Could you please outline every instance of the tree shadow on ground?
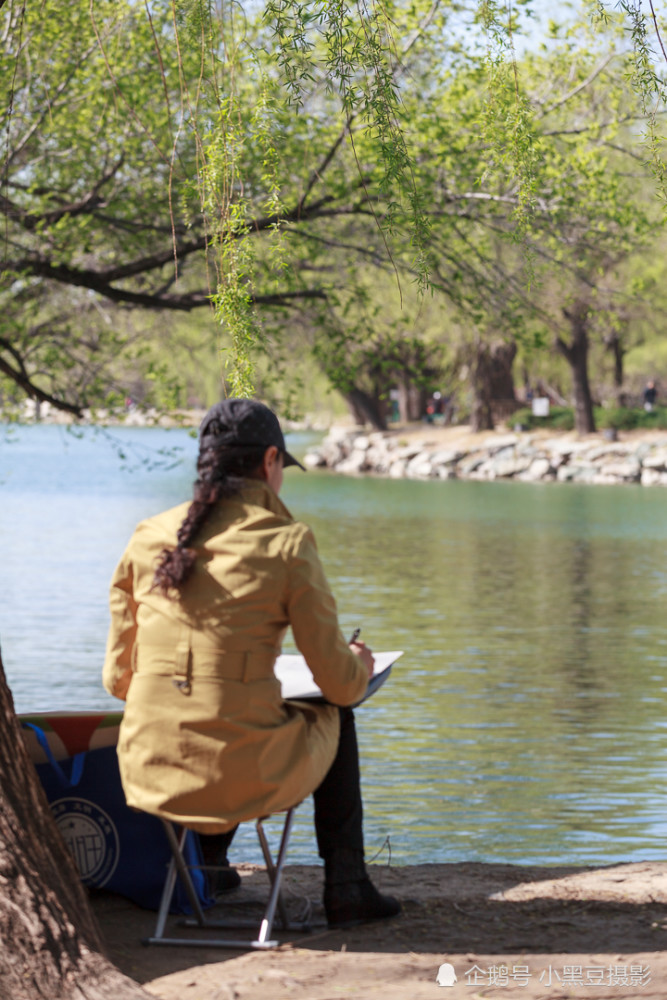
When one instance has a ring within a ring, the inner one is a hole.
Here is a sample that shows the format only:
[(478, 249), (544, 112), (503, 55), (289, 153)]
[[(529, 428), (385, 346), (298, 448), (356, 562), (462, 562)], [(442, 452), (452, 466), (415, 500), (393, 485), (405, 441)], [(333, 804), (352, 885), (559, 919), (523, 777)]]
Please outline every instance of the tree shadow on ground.
[[(309, 903), (314, 925), (310, 934), (283, 934), (276, 925), (275, 938), (300, 948), (316, 951), (398, 953), (556, 954), (567, 953), (649, 952), (664, 949), (667, 943), (667, 863), (652, 862), (596, 868), (566, 867), (555, 868), (484, 864), (423, 865), (389, 869), (374, 865), (373, 878), (383, 891), (394, 893), (404, 902), (400, 918), (345, 930), (327, 930), (321, 905), (322, 869), (314, 866), (291, 866), (285, 872), (285, 895), (291, 919), (298, 918)], [(242, 951), (209, 948), (143, 947), (141, 941), (153, 933), (155, 913), (142, 910), (120, 897), (102, 893), (93, 895), (93, 905), (114, 963), (140, 983), (197, 965), (237, 958)], [(210, 912), (215, 916), (256, 916), (258, 925), (268, 890), (266, 872), (242, 865), (243, 887)], [(178, 929), (178, 935), (203, 937), (202, 931)]]

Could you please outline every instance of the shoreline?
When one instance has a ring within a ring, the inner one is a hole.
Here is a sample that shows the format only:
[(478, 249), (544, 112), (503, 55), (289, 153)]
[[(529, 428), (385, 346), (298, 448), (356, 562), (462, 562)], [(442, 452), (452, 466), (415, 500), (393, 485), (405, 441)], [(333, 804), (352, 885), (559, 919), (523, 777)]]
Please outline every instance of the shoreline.
[(594, 434), (580, 437), (574, 432), (559, 433), (541, 430), (508, 433), (505, 429), (474, 434), (466, 427), (440, 427), (424, 425), (380, 432), (362, 433), (359, 429), (335, 425), (318, 447), (308, 451), (304, 459), (307, 468), (321, 468), (348, 475), (369, 475), (394, 479), (506, 481), (539, 482), (573, 482), (600, 485), (638, 484), (644, 486), (667, 486), (667, 431), (631, 431), (608, 435)]
[[(323, 469), (345, 475), (417, 480), (458, 480), (580, 483), (598, 485), (632, 484), (646, 486), (667, 486), (667, 430), (604, 431), (580, 437), (575, 431), (557, 432), (544, 429), (510, 432), (505, 428), (475, 433), (467, 425), (439, 426), (421, 423), (394, 427), (386, 431), (367, 431), (348, 423), (329, 424), (308, 416), (304, 421), (281, 421), (286, 434), (306, 431), (325, 435), (320, 443), (306, 452), (302, 462), (309, 469)], [(10, 424), (15, 426), (64, 425), (76, 427), (196, 429), (206, 411), (193, 409), (161, 414), (154, 410), (132, 410), (122, 415), (97, 411), (94, 419), (79, 421), (52, 408), (38, 420), (26, 415)]]
[[(287, 938), (278, 931), (281, 946), (273, 951), (248, 952), (195, 948), (142, 947), (141, 940), (152, 932), (156, 915), (112, 894), (93, 894), (93, 906), (115, 964), (161, 1000), (329, 1000), (334, 997), (392, 1000), (422, 1000), (439, 996), (436, 978), (441, 963), (452, 964), (458, 980), (444, 995), (450, 998), (496, 997), (541, 1000), (569, 997), (662, 998), (667, 974), (667, 862), (648, 861), (607, 866), (530, 866), (496, 863), (425, 864), (394, 867), (370, 864), (372, 878), (380, 890), (400, 897), (404, 913), (394, 919), (331, 932), (323, 924), (320, 900), (323, 879), (321, 866), (287, 864), (285, 878), (288, 911), (298, 913), (305, 897), (313, 902), (313, 932)], [(266, 898), (267, 872), (254, 865), (238, 865), (243, 885), (215, 908), (222, 914), (241, 908), (241, 900)]]
[[(84, 417), (80, 419), (47, 403), (42, 405), (37, 412), (33, 400), (27, 400), (21, 413), (17, 413), (10, 419), (5, 420), (6, 424), (18, 426), (58, 425), (81, 428), (86, 427), (128, 427), (173, 429), (178, 428), (197, 428), (207, 412), (207, 408), (188, 408), (162, 412), (152, 407), (145, 409), (132, 405), (122, 411), (101, 408), (94, 411), (84, 410)], [(281, 425), (286, 432), (297, 431), (307, 431), (326, 432), (333, 424), (332, 416), (309, 414), (302, 421), (281, 419)]]

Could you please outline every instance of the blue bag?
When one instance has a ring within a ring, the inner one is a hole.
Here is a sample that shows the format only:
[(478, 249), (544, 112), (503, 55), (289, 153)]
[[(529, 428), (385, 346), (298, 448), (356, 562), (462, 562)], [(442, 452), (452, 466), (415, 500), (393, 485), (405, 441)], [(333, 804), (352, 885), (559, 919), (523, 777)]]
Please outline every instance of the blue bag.
[[(157, 817), (127, 807), (122, 787), (115, 745), (84, 751), (65, 761), (57, 762), (43, 731), (32, 723), (22, 723), (34, 732), (48, 759), (47, 763), (35, 765), (59, 829), (74, 859), (84, 884), (120, 893), (146, 909), (158, 909), (171, 852), (161, 822)], [(206, 875), (201, 869), (193, 868), (191, 877), (201, 905), (208, 908), (215, 902), (208, 894)], [(201, 865), (203, 861), (198, 835), (189, 830), (186, 841), (185, 858), (187, 865)], [(184, 889), (178, 879), (170, 911), (181, 913), (191, 912)]]

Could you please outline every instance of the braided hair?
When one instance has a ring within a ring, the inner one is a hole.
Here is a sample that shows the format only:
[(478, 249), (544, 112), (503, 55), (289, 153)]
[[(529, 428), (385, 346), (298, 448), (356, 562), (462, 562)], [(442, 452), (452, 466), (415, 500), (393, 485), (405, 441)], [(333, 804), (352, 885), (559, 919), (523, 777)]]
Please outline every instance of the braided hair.
[(198, 477), (194, 484), (193, 499), (177, 534), (177, 547), (163, 549), (158, 560), (151, 589), (168, 597), (175, 597), (192, 574), (196, 560), (197, 552), (192, 543), (210, 515), (216, 502), (237, 495), (245, 485), (248, 478), (257, 478), (266, 447), (258, 446), (233, 446), (217, 445), (211, 436), (203, 439), (197, 462)]

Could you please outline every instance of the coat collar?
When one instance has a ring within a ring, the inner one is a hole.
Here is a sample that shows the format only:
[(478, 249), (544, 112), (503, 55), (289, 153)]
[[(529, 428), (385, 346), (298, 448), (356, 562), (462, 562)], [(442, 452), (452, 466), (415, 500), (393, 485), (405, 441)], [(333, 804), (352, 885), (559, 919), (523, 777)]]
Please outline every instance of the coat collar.
[(238, 495), (238, 499), (244, 503), (248, 503), (262, 507), (280, 516), (293, 520), (293, 516), (274, 491), (267, 483), (261, 480), (247, 479), (246, 484), (242, 490)]

